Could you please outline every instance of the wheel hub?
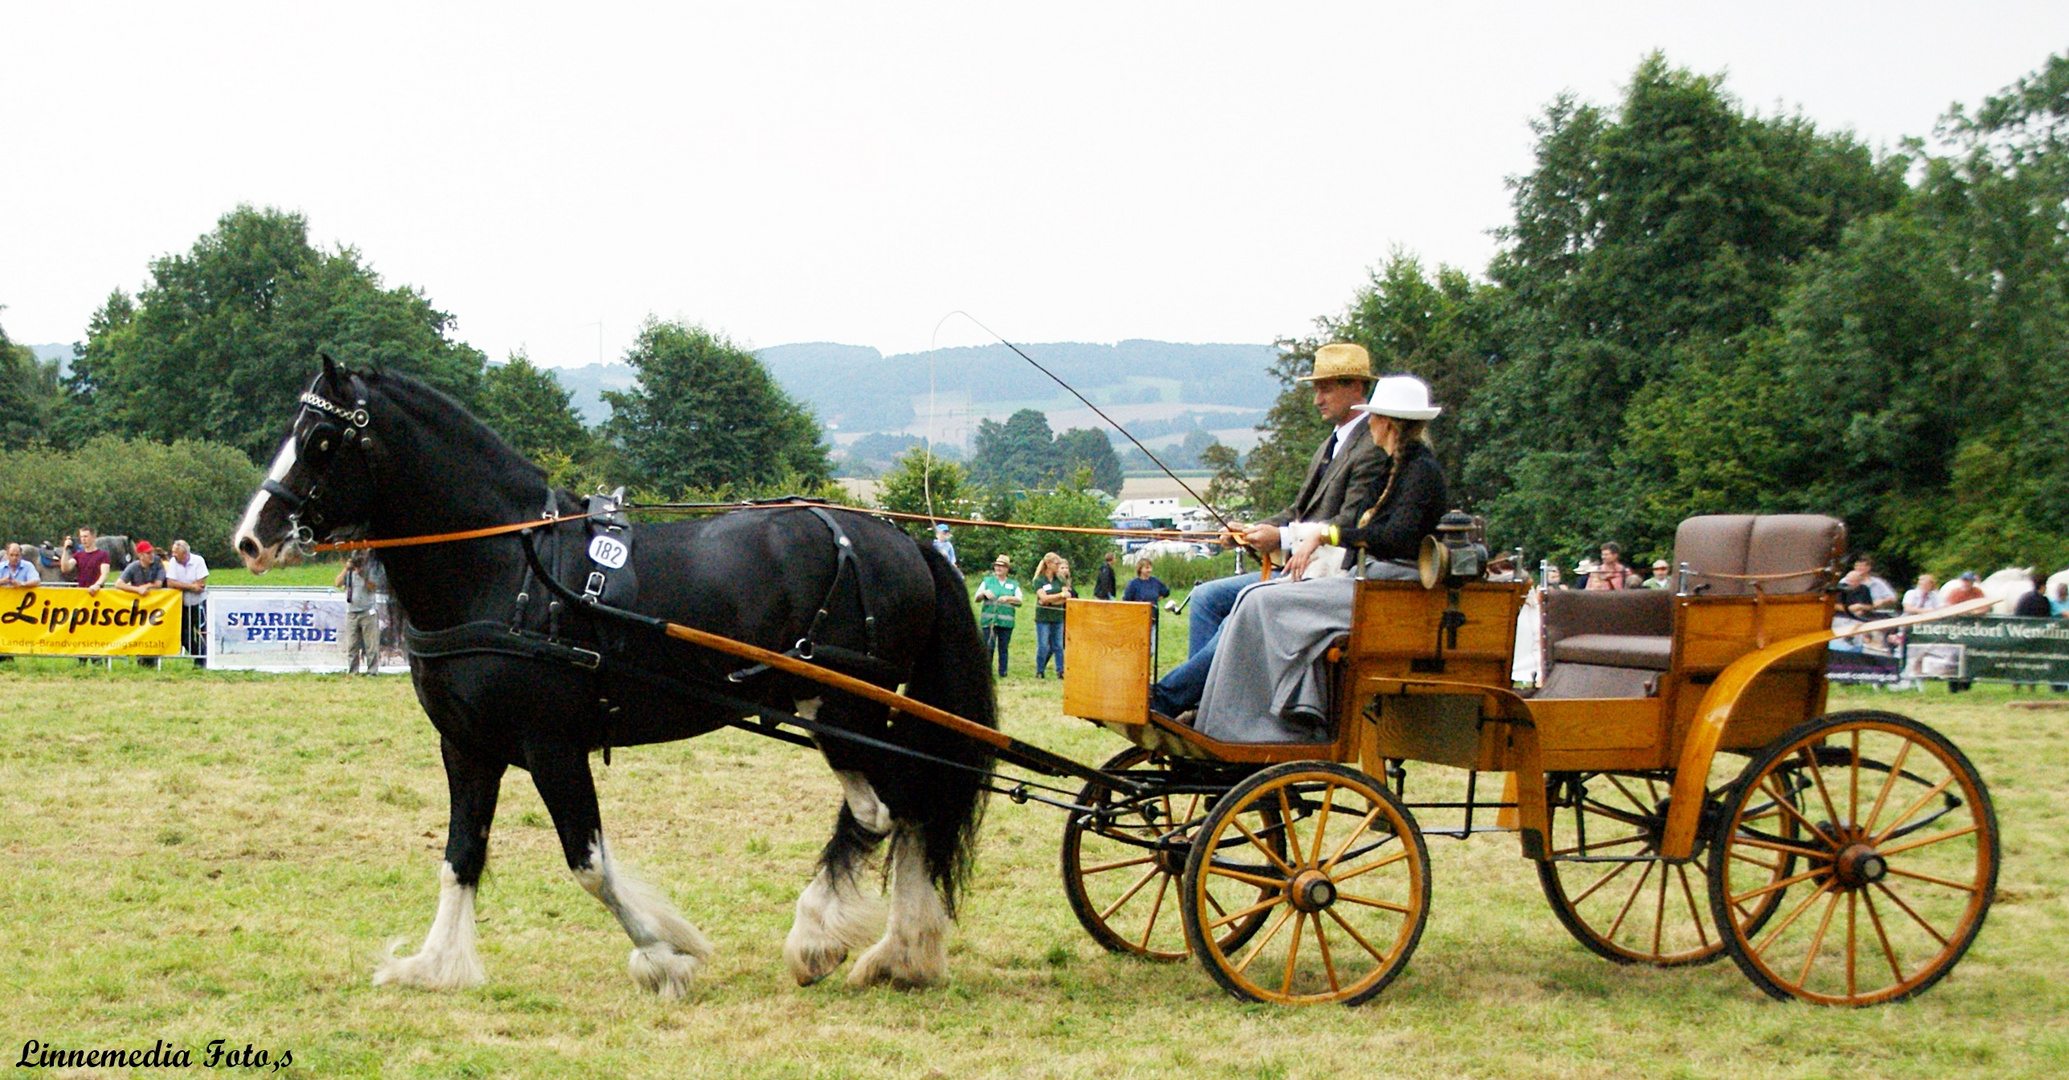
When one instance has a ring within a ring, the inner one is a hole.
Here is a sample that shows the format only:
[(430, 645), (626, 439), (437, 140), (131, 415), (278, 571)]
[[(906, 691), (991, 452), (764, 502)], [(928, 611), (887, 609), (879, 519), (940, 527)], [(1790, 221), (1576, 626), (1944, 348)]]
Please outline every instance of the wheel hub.
[(1332, 905), (1337, 900), (1337, 891), (1333, 882), (1325, 872), (1311, 868), (1298, 873), (1288, 887), (1289, 901), (1297, 910), (1308, 913), (1318, 912)]

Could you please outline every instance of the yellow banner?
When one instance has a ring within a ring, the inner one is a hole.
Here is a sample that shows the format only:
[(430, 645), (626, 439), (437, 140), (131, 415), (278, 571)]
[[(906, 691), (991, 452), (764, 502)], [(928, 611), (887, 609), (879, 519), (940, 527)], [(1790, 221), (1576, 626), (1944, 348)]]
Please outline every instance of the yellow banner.
[(180, 623), (183, 592), (158, 588), (142, 595), (107, 587), (92, 595), (85, 589), (43, 587), (26, 589), (0, 589), (0, 653), (23, 655), (90, 656), (152, 656), (177, 654), (180, 650)]

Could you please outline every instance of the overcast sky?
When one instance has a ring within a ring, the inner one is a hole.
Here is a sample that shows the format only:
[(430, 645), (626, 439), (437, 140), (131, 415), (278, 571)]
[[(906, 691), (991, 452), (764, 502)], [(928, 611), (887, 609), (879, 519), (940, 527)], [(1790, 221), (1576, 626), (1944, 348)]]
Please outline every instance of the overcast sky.
[(1700, 72), (1727, 71), (1730, 91), (1764, 113), (1787, 108), (1882, 147), (1928, 131), (1952, 101), (1977, 102), (2069, 46), (2069, 3), (1353, 4), (785, 4), (350, 4), (7, 4), (0, 8), (0, 306), (0, 322), (19, 343), (73, 342), (112, 288), (139, 289), (155, 256), (183, 251), (240, 201), (303, 212), (318, 245), (354, 244), (389, 285), (414, 285), (458, 319), (457, 334), (497, 359), (520, 347), (545, 365), (615, 360), (647, 314), (702, 323), (751, 347), (830, 340), (896, 352), (989, 340), (949, 312), (965, 310), (1014, 340), (1271, 342), (1340, 309), (1392, 247), (1478, 272), (1509, 209), (1504, 179), (1530, 167), (1531, 120), (1560, 91), (1610, 104), (1648, 50)]

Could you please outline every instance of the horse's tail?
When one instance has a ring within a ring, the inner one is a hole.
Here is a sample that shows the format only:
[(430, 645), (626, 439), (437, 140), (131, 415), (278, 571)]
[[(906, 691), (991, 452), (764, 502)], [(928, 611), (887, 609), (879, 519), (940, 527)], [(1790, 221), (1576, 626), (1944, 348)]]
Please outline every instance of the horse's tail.
[[(927, 781), (931, 791), (921, 807), (929, 874), (952, 915), (958, 892), (969, 874), (995, 756), (990, 746), (932, 723), (911, 720), (912, 730), (901, 742), (922, 753), (957, 763), (965, 768), (941, 769)], [(995, 695), (963, 578), (929, 543), (915, 542), (932, 573), (937, 601), (932, 630), (922, 649), (906, 689), (912, 698), (993, 729), (997, 727)]]

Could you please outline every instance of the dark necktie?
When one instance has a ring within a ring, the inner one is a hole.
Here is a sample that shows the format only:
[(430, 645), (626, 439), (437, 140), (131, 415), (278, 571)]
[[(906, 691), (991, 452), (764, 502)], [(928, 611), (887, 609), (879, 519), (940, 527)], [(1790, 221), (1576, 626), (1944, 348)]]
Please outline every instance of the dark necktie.
[(1323, 461), (1326, 463), (1332, 461), (1333, 459), (1338, 437), (1333, 431), (1324, 447)]

